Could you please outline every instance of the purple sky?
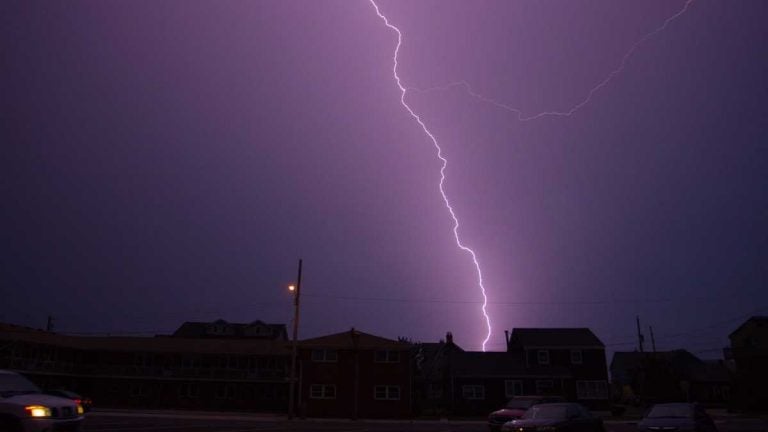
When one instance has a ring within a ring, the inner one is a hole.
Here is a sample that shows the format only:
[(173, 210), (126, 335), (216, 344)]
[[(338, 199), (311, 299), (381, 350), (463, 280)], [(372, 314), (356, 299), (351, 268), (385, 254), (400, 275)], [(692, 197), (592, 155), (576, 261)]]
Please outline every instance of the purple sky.
[[(304, 259), (302, 337), (355, 328), (384, 336), (435, 342), (449, 330), (466, 349), (479, 349), (485, 333), (473, 263), (454, 243), (451, 220), (438, 191), (440, 162), (430, 141), (400, 103), (391, 68), (396, 39), (367, 1), (190, 1), (13, 1), (0, 2), (0, 191), (2, 320), (41, 327), (52, 313), (58, 331), (70, 332), (169, 332), (186, 320), (291, 322), (291, 299), (283, 287), (294, 279), (298, 257)], [(618, 74), (573, 115), (520, 122), (517, 114), (470, 96), (462, 86), (408, 95), (407, 100), (438, 139), (448, 160), (446, 191), (461, 222), (461, 239), (477, 252), (485, 276), (494, 331), (488, 349), (502, 350), (504, 328), (542, 326), (590, 326), (611, 349), (632, 349), (635, 315), (654, 327), (659, 349), (684, 347), (711, 358), (727, 342), (726, 335), (751, 313), (768, 313), (768, 3), (761, 0), (697, 1), (669, 26), (637, 47)], [(530, 115), (545, 111), (568, 111), (619, 66), (632, 46), (682, 8), (684, 1), (378, 1), (381, 10), (403, 33), (399, 73), (405, 86), (431, 88), (465, 80), (475, 92)]]

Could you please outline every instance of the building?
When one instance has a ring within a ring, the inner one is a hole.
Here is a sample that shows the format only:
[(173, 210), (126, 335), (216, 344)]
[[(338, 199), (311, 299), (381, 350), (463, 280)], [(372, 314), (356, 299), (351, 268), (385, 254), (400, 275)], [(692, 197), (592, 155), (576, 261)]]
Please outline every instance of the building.
[(764, 410), (768, 405), (768, 316), (752, 316), (729, 335), (730, 343), (730, 354), (734, 365), (735, 381), (735, 402), (739, 407)]
[(611, 362), (610, 369), (613, 388), (617, 398), (624, 402), (639, 404), (686, 401), (703, 403), (709, 405), (724, 405), (729, 403), (731, 391), (731, 379), (725, 362), (721, 360), (702, 360), (686, 350), (680, 350), (649, 352), (615, 352)]
[[(226, 410), (284, 411), (287, 407), (287, 376), (290, 354), (285, 338), (216, 337), (167, 337), (71, 336), (7, 324), (0, 324), (0, 368), (13, 370), (23, 374), (43, 388), (66, 388), (91, 397), (97, 407), (127, 407)], [(221, 321), (217, 325), (229, 325)]]
[[(579, 402), (592, 409), (607, 409), (609, 405), (608, 372), (604, 345), (596, 335), (588, 328), (515, 328), (507, 339), (507, 352), (521, 360), (532, 377), (524, 389), (525, 392), (533, 391), (539, 395), (552, 394), (560, 395), (569, 400)], [(548, 373), (552, 374), (550, 379), (541, 377)]]
[(453, 342), (452, 333), (447, 333), (445, 341), (434, 344), (419, 344), (414, 347), (417, 368), (414, 377), (414, 405), (417, 411), (429, 414), (481, 415), (499, 408), (512, 397), (525, 395), (560, 396), (566, 399), (580, 402), (594, 409), (608, 409), (609, 401), (608, 384), (604, 345), (589, 329), (577, 328), (530, 329), (522, 328), (506, 333), (507, 352), (472, 352), (463, 350)]
[(349, 331), (300, 341), (299, 346), (299, 396), (297, 401), (299, 412), (304, 416), (314, 417), (361, 418), (398, 418), (409, 417), (412, 413), (411, 390), (411, 377), (412, 365), (409, 353), (411, 348), (409, 343), (384, 338), (353, 329)]
[(451, 411), (453, 392), (451, 384), (452, 362), (456, 354), (465, 351), (453, 341), (452, 333), (448, 332), (445, 339), (435, 343), (420, 343), (413, 345), (411, 352), (413, 360), (413, 398), (414, 413), (418, 415), (445, 415)]

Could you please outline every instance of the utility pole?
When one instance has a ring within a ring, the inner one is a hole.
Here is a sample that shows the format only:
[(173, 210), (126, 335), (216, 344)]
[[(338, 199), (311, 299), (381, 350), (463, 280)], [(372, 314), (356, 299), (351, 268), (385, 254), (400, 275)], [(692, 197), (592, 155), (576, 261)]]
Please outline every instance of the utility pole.
[(289, 405), (288, 418), (293, 420), (295, 407), (295, 395), (297, 351), (297, 345), (300, 305), (300, 293), (302, 270), (302, 260), (299, 258), (298, 267), (298, 274), (296, 284), (295, 286), (291, 285), (288, 289), (294, 292), (294, 314), (293, 327), (292, 350), (292, 355), (289, 386)]
[(654, 335), (652, 326), (649, 326), (649, 331), (651, 339), (653, 353), (656, 353), (656, 348)]
[(644, 342), (644, 338), (641, 332), (641, 330), (639, 316), (636, 316), (637, 332), (638, 337), (639, 349), (641, 353), (644, 352), (643, 344)]
[(53, 317), (52, 315), (48, 315), (47, 319), (46, 330), (48, 332), (52, 332), (54, 328), (53, 321)]

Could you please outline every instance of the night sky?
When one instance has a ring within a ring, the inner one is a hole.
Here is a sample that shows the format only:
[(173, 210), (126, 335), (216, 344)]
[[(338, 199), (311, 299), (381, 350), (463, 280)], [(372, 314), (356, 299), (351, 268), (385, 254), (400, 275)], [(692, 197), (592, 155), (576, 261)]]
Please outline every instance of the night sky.
[[(368, 1), (53, 1), (7, 0), (0, 2), (0, 320), (42, 328), (52, 314), (56, 331), (89, 334), (167, 333), (188, 320), (292, 322), (292, 303), (285, 286), (295, 279), (298, 258), (304, 259), (300, 337), (310, 337), (355, 328), (386, 337), (436, 342), (449, 330), (463, 348), (479, 350), (486, 331), (480, 308), (482, 299), (471, 258), (454, 244), (451, 219), (439, 193), (440, 161), (428, 137), (403, 107), (392, 69), (397, 35), (383, 24)], [(487, 349), (502, 350), (504, 328), (588, 326), (613, 350), (633, 349), (636, 315), (654, 328), (658, 349), (687, 348), (704, 357), (717, 357), (729, 334), (750, 314), (768, 314), (768, 6), (764, 0), (698, 0), (659, 32), (644, 38), (685, 6), (683, 0), (378, 1), (379, 8), (403, 34), (398, 73), (409, 90), (406, 99), (439, 141), (447, 161), (445, 189), (459, 219), (461, 240), (475, 251), (482, 268), (494, 330)], [(574, 114), (519, 121), (544, 111), (569, 111), (609, 78)]]

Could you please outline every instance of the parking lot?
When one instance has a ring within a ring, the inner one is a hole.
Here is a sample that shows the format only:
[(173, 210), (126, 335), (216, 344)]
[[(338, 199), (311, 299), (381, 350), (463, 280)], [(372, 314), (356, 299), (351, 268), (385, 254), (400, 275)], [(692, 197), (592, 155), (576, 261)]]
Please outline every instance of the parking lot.
[[(284, 417), (265, 415), (170, 412), (149, 412), (122, 410), (118, 411), (98, 411), (89, 413), (83, 425), (83, 432), (149, 432), (153, 431), (166, 432), (256, 432), (261, 431), (332, 432), (487, 432), (487, 427), (483, 421), (439, 421), (417, 420), (413, 421), (339, 420), (317, 419), (288, 421)], [(732, 417), (716, 419), (720, 432), (768, 432), (768, 420), (755, 418)], [(632, 421), (609, 421), (605, 423), (606, 432), (636, 432), (636, 426)]]

